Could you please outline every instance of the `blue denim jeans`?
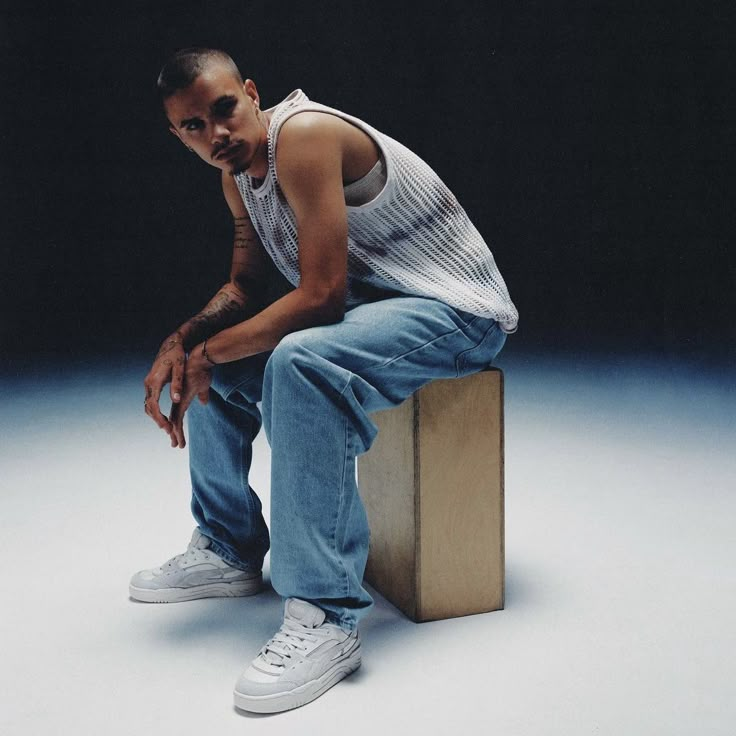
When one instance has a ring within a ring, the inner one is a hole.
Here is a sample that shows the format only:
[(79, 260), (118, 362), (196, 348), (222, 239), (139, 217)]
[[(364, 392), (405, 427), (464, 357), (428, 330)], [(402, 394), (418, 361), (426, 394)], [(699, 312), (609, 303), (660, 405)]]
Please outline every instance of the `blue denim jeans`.
[[(202, 533), (212, 540), (212, 549), (235, 567), (260, 571), (266, 552), (271, 548), (271, 582), (278, 595), (304, 599), (326, 610), (328, 620), (350, 630), (369, 612), (374, 600), (362, 585), (371, 534), (356, 482), (356, 456), (369, 450), (378, 430), (369, 413), (397, 405), (432, 379), (467, 376), (490, 365), (507, 339), (495, 320), (463, 312), (431, 298), (400, 296), (360, 305), (347, 311), (342, 322), (300, 330), (284, 337), (273, 351), (213, 367), (209, 404), (194, 401), (188, 410), (192, 511)], [(252, 442), (263, 423), (272, 450), (270, 535), (261, 511), (261, 502), (248, 482)]]

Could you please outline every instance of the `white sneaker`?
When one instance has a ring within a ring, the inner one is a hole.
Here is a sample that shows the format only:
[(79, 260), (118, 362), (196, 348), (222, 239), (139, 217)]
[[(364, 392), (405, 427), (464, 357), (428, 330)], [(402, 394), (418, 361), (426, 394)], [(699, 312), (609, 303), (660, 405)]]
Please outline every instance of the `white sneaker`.
[(300, 599), (290, 598), (286, 600), (284, 621), (279, 631), (261, 650), (250, 666), (237, 681), (234, 692), (234, 705), (250, 712), (273, 713), (296, 708), (312, 701), (361, 665), (361, 646), (357, 629), (349, 632), (339, 626), (325, 622), (325, 612), (320, 608)]
[(129, 587), (130, 596), (138, 601), (164, 603), (185, 601), (210, 597), (230, 597), (254, 595), (262, 590), (262, 572), (247, 572), (231, 566), (215, 553), (208, 549), (211, 540), (196, 528), (186, 551), (170, 559), (160, 567), (137, 572), (131, 579)]

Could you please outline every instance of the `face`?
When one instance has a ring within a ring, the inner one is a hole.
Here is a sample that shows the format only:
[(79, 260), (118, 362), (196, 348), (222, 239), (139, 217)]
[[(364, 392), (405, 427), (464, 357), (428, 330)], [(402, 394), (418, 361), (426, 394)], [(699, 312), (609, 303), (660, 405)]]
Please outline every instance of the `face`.
[(170, 130), (185, 144), (191, 148), (208, 164), (233, 174), (247, 171), (254, 176), (264, 176), (267, 165), (267, 131), (263, 113), (260, 120), (256, 112), (259, 100), (255, 85), (249, 78), (241, 85), (228, 69), (217, 64), (212, 64), (187, 87), (165, 100), (165, 108), (170, 124)]

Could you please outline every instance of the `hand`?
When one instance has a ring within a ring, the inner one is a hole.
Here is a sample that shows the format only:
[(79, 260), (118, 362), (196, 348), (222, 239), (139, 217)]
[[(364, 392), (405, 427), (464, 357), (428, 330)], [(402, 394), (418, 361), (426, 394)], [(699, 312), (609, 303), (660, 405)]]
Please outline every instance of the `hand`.
[(144, 410), (158, 426), (166, 431), (171, 436), (173, 429), (173, 424), (160, 410), (159, 401), (163, 388), (167, 383), (171, 383), (171, 398), (174, 405), (180, 401), (183, 386), (184, 370), (186, 359), (181, 336), (178, 332), (168, 337), (162, 344), (150, 371), (144, 380), (145, 393)]
[(185, 365), (184, 378), (184, 390), (180, 400), (172, 406), (170, 421), (172, 426), (170, 434), (172, 447), (184, 448), (186, 444), (183, 426), (183, 416), (196, 395), (203, 405), (208, 403), (209, 397), (209, 389), (211, 382), (211, 365), (202, 354), (202, 345), (200, 344), (192, 350)]

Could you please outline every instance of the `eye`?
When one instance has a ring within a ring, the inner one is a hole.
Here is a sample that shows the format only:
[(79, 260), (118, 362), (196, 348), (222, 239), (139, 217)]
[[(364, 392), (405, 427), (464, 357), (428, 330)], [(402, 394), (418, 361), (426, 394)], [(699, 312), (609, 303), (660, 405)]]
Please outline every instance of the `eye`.
[(236, 104), (236, 100), (230, 99), (222, 102), (217, 105), (215, 109), (215, 114), (219, 116), (227, 116), (231, 114)]
[(201, 121), (188, 121), (184, 127), (186, 131), (192, 132), (201, 128), (202, 126)]

